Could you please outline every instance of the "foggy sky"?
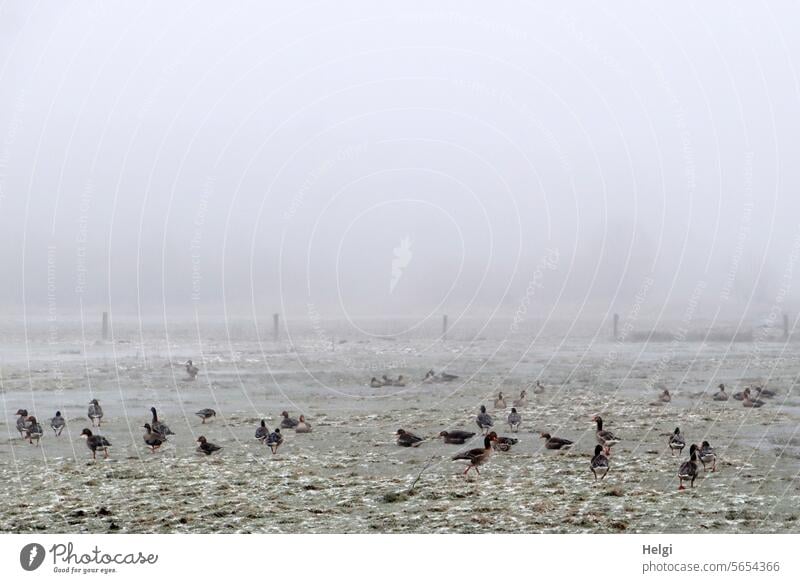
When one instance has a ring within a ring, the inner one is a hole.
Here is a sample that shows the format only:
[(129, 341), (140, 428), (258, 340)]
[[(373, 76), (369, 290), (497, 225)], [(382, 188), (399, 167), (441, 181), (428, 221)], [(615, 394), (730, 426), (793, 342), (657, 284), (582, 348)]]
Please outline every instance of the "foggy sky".
[(329, 316), (461, 314), (477, 311), (513, 314), (523, 304), (536, 313), (582, 314), (639, 309), (650, 316), (684, 313), (699, 288), (703, 313), (760, 313), (800, 308), (800, 182), (799, 8), (795, 3), (583, 3), (509, 2), (500, 7), (484, 2), (169, 2), (16, 2), (0, 6), (0, 259), (4, 268), (0, 305), (8, 318), (111, 307), (118, 314), (274, 312), (305, 318), (312, 309)]

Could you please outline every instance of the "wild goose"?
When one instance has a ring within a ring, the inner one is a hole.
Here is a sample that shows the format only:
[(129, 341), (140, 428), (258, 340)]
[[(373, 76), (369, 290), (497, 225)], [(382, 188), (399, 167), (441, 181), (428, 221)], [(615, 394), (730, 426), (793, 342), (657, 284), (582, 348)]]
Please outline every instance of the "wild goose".
[(102, 450), (104, 454), (104, 458), (109, 458), (108, 449), (112, 445), (105, 437), (98, 435), (94, 435), (90, 429), (84, 428), (81, 434), (81, 438), (85, 439), (88, 447), (91, 451), (93, 460), (96, 460), (96, 453), (98, 450)]
[(597, 482), (599, 473), (601, 481), (604, 479), (610, 469), (609, 460), (603, 452), (603, 445), (596, 445), (593, 456), (590, 463), (590, 468)]
[(260, 426), (256, 429), (255, 434), (255, 438), (260, 442), (264, 443), (269, 436), (270, 432), (266, 425), (265, 420), (262, 419), (260, 422)]
[(403, 429), (398, 429), (396, 433), (396, 441), (397, 445), (404, 447), (416, 447), (424, 440), (412, 433), (408, 432)]
[(680, 428), (676, 427), (673, 433), (670, 437), (668, 441), (668, 445), (671, 451), (674, 456), (676, 449), (680, 454), (685, 446), (685, 441), (683, 437), (680, 432)]
[(215, 410), (208, 408), (203, 408), (194, 414), (202, 419), (202, 424), (205, 424), (207, 420), (211, 419), (216, 416)]
[(510, 427), (513, 432), (517, 432), (520, 427), (522, 419), (516, 408), (512, 407), (511, 411), (507, 418), (507, 421)]
[(65, 426), (66, 426), (66, 422), (60, 411), (57, 411), (54, 417), (50, 421), (50, 425), (54, 432), (57, 437), (60, 436)]
[(299, 423), (296, 419), (289, 417), (289, 413), (286, 411), (281, 412), (282, 419), (280, 425), (281, 428), (288, 429), (295, 428)]
[(195, 381), (200, 369), (192, 363), (194, 362), (191, 359), (186, 362), (185, 367), (188, 376), (188, 380)]
[(715, 472), (716, 464), (716, 455), (714, 451), (713, 447), (711, 447), (708, 441), (703, 441), (698, 451), (698, 456), (703, 466), (704, 472), (707, 464), (712, 464), (711, 472)]
[(104, 414), (102, 408), (99, 404), (98, 399), (92, 399), (90, 402), (87, 413), (88, 417), (92, 422), (92, 426), (100, 427), (102, 419)]
[(276, 453), (279, 447), (283, 442), (283, 437), (280, 431), (280, 428), (276, 428), (268, 437), (266, 441), (266, 445), (270, 448), (273, 454), (277, 454)]
[(762, 407), (765, 403), (763, 401), (756, 399), (751, 399), (750, 394), (750, 390), (748, 387), (743, 393), (742, 405), (747, 408), (757, 408)]
[(29, 416), (27, 419), (26, 436), (29, 441), (29, 443), (33, 445), (35, 440), (37, 446), (39, 443), (39, 441), (43, 434), (42, 427), (34, 416)]
[(165, 437), (174, 434), (169, 427), (158, 419), (157, 411), (155, 407), (151, 407), (150, 410), (152, 415), (151, 426), (153, 432), (158, 433)]
[(379, 381), (377, 378), (373, 377), (370, 381), (370, 387), (375, 388), (379, 388), (384, 386), (383, 382)]
[(512, 446), (517, 444), (519, 441), (517, 438), (498, 436), (492, 445), (495, 450), (503, 452), (507, 452), (511, 450)]
[(729, 395), (725, 391), (725, 385), (721, 383), (718, 385), (719, 391), (713, 395), (713, 401), (726, 401), (729, 399)]
[(396, 380), (392, 382), (392, 386), (397, 387), (405, 387), (406, 383), (403, 375), (399, 375), (397, 379), (398, 380)]
[(494, 408), (497, 409), (506, 409), (507, 405), (502, 392), (498, 392), (498, 396), (494, 401)]
[(591, 418), (596, 424), (596, 438), (598, 443), (604, 447), (606, 455), (609, 455), (611, 446), (616, 444), (621, 440), (611, 432), (603, 429), (603, 419), (598, 415), (596, 415)]
[(573, 441), (566, 439), (551, 436), (549, 433), (541, 433), (541, 438), (546, 440), (545, 445), (546, 449), (556, 450), (567, 449), (571, 448), (573, 444)]
[(18, 417), (16, 423), (16, 428), (20, 435), (20, 437), (24, 438), (27, 432), (27, 425), (28, 411), (25, 409), (20, 409), (15, 413)]
[(471, 449), (465, 452), (458, 454), (451, 459), (455, 460), (468, 460), (469, 464), (462, 474), (466, 475), (470, 469), (474, 468), (479, 475), (480, 473), (478, 467), (486, 463), (492, 455), (492, 443), (497, 440), (497, 433), (491, 432), (484, 437), (484, 447)]
[(162, 444), (167, 440), (163, 435), (153, 432), (151, 427), (149, 423), (145, 423), (143, 427), (147, 432), (143, 435), (143, 439), (146, 445), (151, 448), (151, 453), (155, 453), (156, 450), (160, 448)]
[(682, 463), (678, 470), (679, 484), (679, 490), (684, 490), (683, 482), (686, 480), (690, 480), (692, 489), (695, 480), (698, 474), (697, 453), (697, 447), (695, 443), (690, 446), (690, 460)]
[(312, 432), (312, 428), (310, 424), (305, 419), (304, 415), (300, 415), (298, 423), (295, 427), (295, 433), (308, 433)]
[(480, 411), (476, 418), (476, 422), (478, 426), (484, 434), (488, 433), (488, 432), (493, 425), (493, 420), (491, 416), (486, 412), (486, 407), (482, 405), (480, 408)]
[(528, 403), (527, 394), (526, 390), (521, 390), (519, 398), (513, 401), (513, 406), (516, 408), (522, 408), (526, 407)]
[(198, 451), (206, 455), (210, 455), (217, 451), (221, 450), (223, 448), (212, 443), (207, 441), (206, 437), (201, 435), (196, 441), (199, 445), (198, 447)]
[(474, 437), (476, 433), (460, 430), (454, 430), (452, 431), (441, 431), (439, 435), (445, 443), (463, 445), (467, 441)]

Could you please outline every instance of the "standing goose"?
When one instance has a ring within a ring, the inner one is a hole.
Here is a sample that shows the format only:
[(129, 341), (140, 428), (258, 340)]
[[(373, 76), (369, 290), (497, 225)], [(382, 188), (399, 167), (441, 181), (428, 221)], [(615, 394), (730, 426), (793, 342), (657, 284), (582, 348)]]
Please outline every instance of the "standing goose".
[(506, 409), (507, 405), (502, 392), (499, 392), (497, 397), (494, 402), (494, 408), (497, 409)]
[(692, 489), (695, 480), (698, 474), (697, 451), (697, 445), (693, 443), (690, 447), (690, 460), (682, 463), (678, 471), (679, 483), (679, 490), (684, 490), (683, 481), (686, 480), (690, 480)]
[(680, 432), (680, 428), (676, 427), (673, 433), (669, 438), (668, 445), (671, 451), (674, 456), (676, 449), (680, 454), (685, 446), (685, 441), (683, 437)]
[(497, 440), (497, 433), (491, 432), (484, 437), (484, 447), (472, 449), (462, 453), (458, 454), (451, 459), (455, 460), (466, 460), (470, 462), (463, 473), (465, 476), (470, 469), (474, 468), (478, 474), (480, 474), (478, 466), (482, 465), (488, 461), (492, 453), (492, 443)]
[(312, 428), (310, 424), (305, 419), (304, 415), (300, 415), (298, 422), (295, 428), (296, 433), (308, 433), (312, 432)]
[(217, 451), (221, 450), (221, 447), (207, 441), (206, 437), (201, 435), (198, 438), (196, 442), (199, 444), (198, 451), (206, 455), (210, 455)]
[(609, 460), (603, 452), (603, 445), (596, 445), (593, 456), (590, 463), (590, 468), (597, 482), (598, 478), (598, 474), (600, 474), (600, 480), (604, 479), (610, 469)]
[(510, 427), (513, 432), (517, 432), (520, 427), (522, 419), (516, 408), (512, 407), (510, 414), (508, 416), (507, 421)]
[(53, 429), (56, 436), (60, 436), (63, 430), (66, 425), (66, 421), (62, 416), (60, 411), (56, 411), (55, 417), (51, 418), (50, 423), (51, 428)]
[(108, 449), (112, 445), (105, 437), (98, 435), (94, 435), (90, 429), (84, 428), (81, 434), (81, 438), (85, 439), (88, 447), (92, 453), (93, 460), (96, 460), (96, 454), (97, 450), (102, 450), (104, 454), (104, 458), (109, 458)]
[(151, 407), (150, 410), (152, 415), (151, 426), (153, 432), (158, 433), (165, 437), (174, 434), (169, 427), (158, 419), (157, 411), (155, 407)]
[(475, 433), (461, 430), (455, 430), (453, 431), (441, 431), (439, 435), (445, 443), (462, 445), (471, 438), (475, 436)]
[(269, 436), (270, 432), (265, 423), (265, 420), (262, 419), (260, 422), (260, 426), (256, 429), (255, 434), (255, 438), (260, 442), (264, 443)]
[(711, 472), (715, 472), (716, 466), (716, 456), (713, 447), (711, 447), (708, 441), (703, 441), (700, 448), (698, 452), (698, 456), (703, 466), (704, 471), (707, 464), (712, 464)]
[(15, 413), (18, 417), (16, 423), (16, 428), (20, 435), (20, 437), (24, 437), (27, 433), (27, 425), (28, 411), (25, 409), (20, 409)]
[(546, 440), (545, 444), (545, 448), (554, 450), (567, 449), (571, 448), (574, 443), (570, 440), (556, 437), (552, 437), (549, 433), (541, 433), (541, 438)]
[(725, 391), (725, 385), (721, 383), (718, 385), (719, 391), (713, 395), (713, 401), (726, 401), (729, 399), (729, 395)]
[(92, 426), (100, 427), (102, 418), (104, 414), (102, 408), (99, 404), (98, 399), (92, 399), (90, 402), (87, 413), (88, 417), (92, 422)]
[(520, 393), (520, 397), (513, 401), (513, 406), (517, 408), (523, 408), (527, 406), (528, 402), (527, 395), (527, 391), (523, 389)]
[(216, 416), (215, 410), (208, 408), (203, 408), (194, 414), (202, 419), (202, 424), (206, 424), (206, 421)]
[(408, 432), (403, 429), (398, 429), (396, 433), (396, 439), (397, 445), (405, 447), (416, 447), (424, 440), (412, 433)]
[(482, 405), (480, 408), (480, 411), (476, 418), (476, 422), (478, 426), (484, 434), (488, 433), (488, 432), (493, 425), (493, 420), (491, 416), (486, 412), (486, 407)]
[(191, 359), (186, 362), (185, 369), (188, 376), (188, 380), (195, 381), (200, 369), (192, 363), (194, 362)]
[(270, 448), (273, 454), (277, 454), (276, 453), (279, 447), (283, 442), (283, 436), (281, 435), (280, 428), (276, 428), (268, 437), (266, 441), (266, 445)]
[(151, 453), (154, 453), (167, 440), (164, 436), (158, 433), (153, 432), (150, 424), (146, 423), (143, 427), (147, 432), (143, 435), (143, 439), (146, 445), (151, 448)]
[(26, 435), (28, 440), (30, 444), (34, 444), (34, 440), (36, 441), (36, 445), (38, 445), (39, 441), (43, 434), (42, 427), (34, 416), (29, 416), (27, 419), (27, 424)]
[(596, 433), (597, 442), (604, 447), (606, 455), (610, 455), (610, 450), (611, 446), (616, 444), (621, 440), (611, 432), (603, 429), (603, 420), (599, 415), (595, 415), (591, 420), (595, 421), (597, 426)]
[(281, 414), (283, 418), (281, 421), (280, 426), (281, 428), (288, 429), (294, 428), (298, 425), (298, 421), (296, 419), (289, 417), (288, 411), (283, 411)]

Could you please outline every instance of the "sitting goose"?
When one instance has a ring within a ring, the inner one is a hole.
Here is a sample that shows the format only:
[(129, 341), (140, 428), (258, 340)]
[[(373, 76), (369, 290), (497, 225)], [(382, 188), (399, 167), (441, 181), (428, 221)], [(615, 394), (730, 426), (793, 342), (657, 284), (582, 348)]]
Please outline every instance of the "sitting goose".
[(276, 428), (268, 437), (266, 441), (266, 445), (270, 448), (273, 454), (277, 454), (276, 453), (279, 447), (283, 442), (283, 436), (281, 435), (280, 428)]
[(203, 408), (194, 414), (202, 419), (202, 424), (206, 424), (206, 421), (216, 416), (215, 410), (208, 408)]
[(492, 444), (494, 449), (498, 451), (505, 452), (510, 451), (512, 446), (517, 444), (520, 441), (516, 438), (499, 436)]
[(474, 468), (478, 474), (480, 474), (478, 466), (482, 465), (488, 461), (492, 453), (492, 443), (497, 440), (497, 433), (491, 432), (484, 437), (484, 448), (475, 448), (458, 454), (451, 459), (455, 460), (466, 460), (470, 463), (462, 474), (466, 475), (470, 469)]
[(512, 407), (511, 411), (507, 418), (507, 421), (510, 427), (513, 432), (517, 432), (520, 427), (522, 419), (520, 414), (517, 411), (515, 407)]
[(440, 431), (439, 437), (443, 438), (444, 443), (461, 445), (475, 436), (475, 433), (461, 430), (455, 430), (453, 431)]
[(265, 420), (262, 419), (260, 422), (260, 426), (256, 429), (255, 436), (256, 439), (261, 442), (264, 443), (269, 436), (270, 432), (265, 423)]
[(745, 387), (744, 391), (736, 392), (732, 395), (735, 400), (742, 401), (744, 398), (745, 393), (749, 393), (749, 387)]
[(590, 463), (590, 468), (597, 482), (598, 478), (598, 474), (600, 474), (600, 480), (604, 479), (610, 469), (609, 460), (603, 452), (603, 446), (599, 445), (596, 445), (593, 456)]
[(397, 445), (405, 447), (416, 447), (424, 440), (412, 433), (408, 432), (403, 429), (398, 429), (396, 433), (396, 441)]
[(23, 439), (27, 433), (27, 425), (28, 411), (25, 409), (19, 409), (16, 414), (18, 417), (16, 423), (16, 427), (18, 432)]
[(100, 427), (102, 418), (104, 414), (102, 408), (99, 404), (98, 399), (92, 399), (90, 402), (87, 413), (88, 417), (92, 422), (92, 426)]
[(520, 397), (513, 402), (513, 406), (517, 408), (523, 408), (528, 405), (527, 392), (525, 389), (520, 392)]
[(281, 428), (288, 429), (295, 428), (299, 423), (296, 419), (289, 417), (288, 411), (283, 411), (281, 414), (283, 418), (281, 421), (280, 426)]
[(104, 453), (104, 458), (109, 458), (108, 449), (112, 444), (104, 437), (99, 435), (95, 435), (88, 428), (84, 428), (81, 434), (81, 438), (85, 439), (88, 447), (92, 453), (93, 460), (96, 460), (96, 454), (97, 450), (102, 450)]
[(162, 422), (158, 419), (157, 411), (155, 407), (151, 407), (150, 410), (152, 415), (151, 426), (153, 432), (158, 433), (165, 437), (174, 434), (166, 424)]
[(188, 376), (188, 380), (195, 381), (200, 369), (192, 363), (194, 362), (191, 359), (186, 362), (185, 369)]
[(544, 393), (545, 389), (544, 385), (542, 385), (541, 381), (537, 379), (534, 386), (533, 391), (534, 394), (539, 394)]
[(743, 393), (743, 400), (742, 405), (747, 408), (757, 408), (762, 407), (765, 403), (762, 401), (757, 399), (753, 400), (750, 396), (750, 390), (748, 387)]
[(676, 450), (680, 453), (685, 446), (685, 441), (683, 437), (680, 432), (680, 430), (677, 426), (669, 439), (668, 445), (673, 456)]
[(759, 386), (755, 388), (756, 392), (756, 399), (760, 399), (762, 397), (767, 398), (771, 398), (776, 396), (776, 392), (771, 390), (765, 389)]
[(715, 472), (716, 464), (716, 456), (714, 450), (710, 445), (708, 441), (703, 441), (698, 451), (698, 456), (703, 466), (704, 471), (707, 464), (712, 464), (711, 472)]
[(605, 448), (606, 455), (610, 455), (610, 447), (621, 440), (611, 432), (603, 429), (603, 420), (599, 415), (595, 415), (591, 419), (596, 422), (597, 427), (596, 434), (597, 442)]
[(143, 435), (143, 439), (146, 445), (151, 448), (151, 453), (153, 453), (160, 448), (162, 444), (166, 441), (166, 438), (161, 434), (153, 432), (151, 427), (149, 423), (145, 423), (143, 427), (147, 432)]
[(507, 405), (502, 392), (499, 392), (497, 397), (494, 401), (494, 408), (497, 409), (506, 409)]
[(34, 440), (36, 440), (36, 445), (39, 445), (39, 441), (43, 434), (42, 427), (34, 416), (29, 416), (27, 419), (26, 436), (30, 444), (34, 444)]
[(486, 434), (493, 425), (493, 420), (491, 416), (486, 412), (486, 407), (482, 405), (480, 408), (480, 411), (476, 418), (476, 422), (479, 428)]
[(697, 445), (693, 443), (690, 447), (690, 460), (682, 463), (678, 471), (679, 483), (679, 490), (684, 490), (683, 481), (686, 480), (691, 480), (691, 487), (693, 487), (694, 482), (698, 474), (697, 453)]
[(200, 435), (196, 441), (199, 445), (197, 451), (205, 454), (206, 455), (210, 455), (217, 451), (221, 450), (223, 448), (206, 440), (205, 436)]
[(63, 430), (66, 425), (66, 422), (60, 411), (56, 411), (55, 417), (51, 418), (50, 423), (51, 428), (53, 429), (56, 436), (60, 436)]
[(372, 377), (370, 381), (370, 387), (375, 388), (379, 388), (384, 386), (383, 382), (379, 381), (376, 377)]
[(552, 436), (548, 433), (541, 433), (541, 438), (546, 440), (545, 445), (546, 449), (556, 450), (567, 449), (571, 448), (573, 444), (573, 441), (566, 439)]
[(396, 380), (392, 382), (392, 386), (397, 387), (405, 387), (406, 383), (403, 375), (399, 375), (397, 379), (398, 380)]
[(718, 385), (719, 391), (713, 395), (713, 401), (726, 401), (729, 399), (729, 395), (725, 391), (725, 385), (721, 383)]
[(300, 415), (298, 423), (295, 427), (296, 433), (308, 433), (312, 432), (312, 428), (310, 424), (305, 419), (304, 415)]

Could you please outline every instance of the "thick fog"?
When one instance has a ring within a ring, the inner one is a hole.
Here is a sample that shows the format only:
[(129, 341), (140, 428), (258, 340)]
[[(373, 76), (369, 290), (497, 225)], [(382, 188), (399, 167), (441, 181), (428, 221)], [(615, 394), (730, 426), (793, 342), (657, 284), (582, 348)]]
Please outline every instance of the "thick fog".
[(637, 310), (651, 318), (688, 311), (752, 318), (800, 308), (800, 98), (798, 5), (791, 2), (616, 3), (488, 2), (40, 2), (16, 0), (0, 6), (0, 259), (3, 269), (0, 305), (9, 318), (69, 317), (82, 308), (132, 316), (285, 314), (285, 318), (405, 316), (526, 313), (577, 318)]

